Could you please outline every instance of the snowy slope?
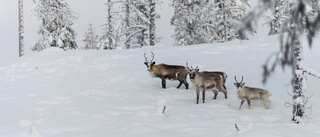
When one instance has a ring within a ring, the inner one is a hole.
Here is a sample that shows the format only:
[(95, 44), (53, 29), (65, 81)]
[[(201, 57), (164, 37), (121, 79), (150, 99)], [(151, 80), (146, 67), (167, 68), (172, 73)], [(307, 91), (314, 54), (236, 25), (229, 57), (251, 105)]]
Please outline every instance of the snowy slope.
[[(116, 136), (144, 137), (157, 136), (245, 136), (292, 136), (317, 136), (320, 132), (320, 105), (318, 88), (320, 80), (308, 76), (309, 92), (312, 97), (308, 103), (313, 105), (312, 117), (307, 124), (296, 125), (290, 122), (291, 115), (291, 109), (284, 106), (285, 101), (290, 102), (290, 97), (287, 93), (290, 88), (290, 71), (284, 72), (279, 68), (275, 74), (271, 77), (266, 85), (262, 84), (262, 66), (270, 54), (278, 49), (278, 40), (276, 36), (246, 41), (237, 41), (219, 44), (211, 44), (177, 47), (160, 45), (153, 47), (147, 47), (139, 49), (104, 51), (62, 51), (51, 48), (39, 53), (30, 54), (16, 60), (0, 64), (0, 137), (93, 137)], [(224, 99), (223, 93), (219, 93), (217, 100), (213, 100), (213, 93), (208, 91), (206, 95), (206, 103), (196, 104), (196, 95), (189, 79), (190, 89), (186, 90), (183, 84), (180, 89), (176, 89), (178, 81), (167, 81), (167, 89), (161, 89), (161, 79), (151, 78), (145, 67), (143, 55), (146, 51), (149, 55), (152, 50), (155, 54), (155, 62), (162, 63), (184, 65), (187, 60), (191, 66), (199, 66), (200, 70), (220, 70), (229, 74), (226, 84), (229, 99)], [(234, 76), (244, 76), (244, 82), (248, 85), (267, 89), (272, 92), (271, 101), (271, 109), (266, 110), (259, 104), (253, 104), (250, 111), (245, 103), (242, 110), (238, 110), (240, 101), (236, 96), (235, 87), (233, 86)], [(320, 42), (318, 37), (312, 51), (305, 47), (305, 64), (314, 69), (320, 71)], [(239, 127), (240, 131), (236, 131), (235, 124)], [(163, 105), (167, 107), (163, 115)]]

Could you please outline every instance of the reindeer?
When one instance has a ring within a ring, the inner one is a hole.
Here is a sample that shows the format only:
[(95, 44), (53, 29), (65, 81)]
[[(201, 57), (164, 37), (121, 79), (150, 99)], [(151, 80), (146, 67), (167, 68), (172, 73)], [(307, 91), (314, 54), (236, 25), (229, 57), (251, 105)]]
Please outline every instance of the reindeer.
[(177, 80), (180, 82), (177, 88), (180, 88), (183, 83), (188, 90), (188, 84), (186, 79), (188, 74), (188, 68), (183, 66), (173, 65), (161, 64), (155, 65), (155, 63), (157, 62), (153, 61), (154, 57), (154, 53), (152, 51), (152, 58), (149, 62), (146, 56), (146, 53), (144, 54), (145, 60), (144, 64), (146, 65), (151, 77), (157, 77), (161, 79), (162, 81), (162, 88), (166, 89), (166, 79), (171, 80)]
[(227, 77), (226, 73), (218, 71), (204, 71), (201, 73), (215, 73), (221, 75), (223, 79), (223, 86), (226, 91), (225, 81), (226, 82)]
[(217, 73), (201, 72), (199, 72), (199, 68), (197, 66), (194, 70), (191, 65), (191, 69), (189, 69), (189, 73), (190, 79), (192, 83), (193, 88), (196, 90), (197, 98), (196, 97), (197, 103), (197, 104), (199, 103), (199, 99), (200, 89), (202, 92), (202, 99), (204, 104), (205, 102), (205, 91), (208, 90), (212, 90), (214, 94), (214, 98), (215, 100), (218, 94), (218, 91), (223, 92), (225, 96), (225, 99), (227, 99), (227, 92), (224, 85), (224, 77), (221, 75)]
[(259, 103), (259, 102), (263, 105), (265, 109), (268, 109), (270, 106), (271, 102), (269, 99), (269, 98), (272, 94), (269, 91), (262, 89), (250, 87), (246, 87), (248, 86), (242, 87), (246, 84), (245, 83), (241, 83), (243, 82), (243, 75), (241, 82), (239, 82), (237, 80), (235, 75), (235, 81), (234, 85), (236, 86), (237, 90), (237, 94), (239, 99), (241, 99), (241, 101), (240, 105), (239, 110), (241, 110), (241, 107), (246, 100), (248, 104), (248, 108), (250, 109), (251, 102), (255, 103)]

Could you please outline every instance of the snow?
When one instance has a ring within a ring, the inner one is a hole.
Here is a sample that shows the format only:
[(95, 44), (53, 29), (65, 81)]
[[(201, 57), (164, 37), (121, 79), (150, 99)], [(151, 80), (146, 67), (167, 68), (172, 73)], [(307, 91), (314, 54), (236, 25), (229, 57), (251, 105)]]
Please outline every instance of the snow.
[[(74, 50), (64, 51), (57, 48), (51, 48), (44, 51), (26, 55), (16, 60), (0, 63), (0, 137), (51, 137), (62, 136), (73, 137), (128, 136), (132, 137), (153, 136), (241, 136), (245, 137), (252, 136), (270, 136), (277, 137), (288, 136), (292, 137), (309, 136), (318, 136), (320, 132), (320, 105), (318, 87), (319, 79), (307, 75), (308, 90), (314, 94), (308, 101), (313, 107), (312, 119), (307, 123), (297, 125), (291, 122), (291, 108), (284, 107), (285, 102), (291, 102), (291, 97), (287, 94), (287, 90), (291, 91), (290, 80), (291, 73), (290, 69), (284, 72), (279, 67), (264, 86), (262, 83), (262, 65), (271, 53), (278, 50), (278, 36), (272, 36), (248, 41), (237, 41), (187, 46), (156, 46), (125, 50), (120, 49), (103, 51), (93, 50)], [(201, 71), (212, 71), (216, 70), (223, 71), (228, 75), (226, 85), (228, 92), (228, 99), (224, 99), (223, 93), (219, 93), (217, 99), (213, 100), (213, 93), (209, 90), (206, 95), (206, 102), (196, 104), (196, 94), (189, 79), (190, 89), (185, 89), (184, 85), (179, 89), (174, 88), (178, 85), (178, 81), (167, 81), (167, 89), (161, 89), (161, 80), (157, 78), (151, 78), (144, 63), (144, 53), (154, 52), (155, 56), (154, 61), (161, 63), (184, 65), (188, 61), (189, 65), (198, 66)], [(272, 92), (270, 109), (264, 109), (261, 104), (252, 104), (250, 111), (246, 103), (238, 110), (241, 101), (237, 97), (234, 81), (234, 76), (244, 76), (245, 85), (266, 89)], [(320, 70), (319, 61), (320, 57), (319, 50), (320, 39), (316, 37), (312, 51), (305, 50), (305, 64), (315, 70)], [(235, 128), (236, 123), (240, 131)]]

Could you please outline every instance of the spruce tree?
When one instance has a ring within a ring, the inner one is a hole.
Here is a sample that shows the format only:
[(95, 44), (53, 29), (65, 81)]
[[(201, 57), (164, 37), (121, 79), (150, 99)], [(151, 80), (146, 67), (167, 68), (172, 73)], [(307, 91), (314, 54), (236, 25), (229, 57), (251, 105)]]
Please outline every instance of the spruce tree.
[(95, 29), (92, 25), (92, 23), (89, 23), (89, 26), (86, 33), (85, 34), (83, 39), (81, 40), (85, 42), (85, 49), (99, 49), (99, 47), (97, 45), (98, 35), (96, 35), (95, 30)]
[(57, 47), (61, 48), (65, 50), (72, 49), (76, 49), (77, 45), (75, 41), (75, 38), (77, 34), (73, 28), (71, 26), (73, 25), (73, 21), (77, 19), (78, 18), (78, 14), (74, 13), (70, 8), (68, 4), (63, 0), (40, 0), (36, 1), (33, 9), (32, 10), (33, 15), (37, 17), (41, 22), (38, 32), (41, 36), (39, 40), (32, 48), (33, 51), (40, 51), (48, 47)]

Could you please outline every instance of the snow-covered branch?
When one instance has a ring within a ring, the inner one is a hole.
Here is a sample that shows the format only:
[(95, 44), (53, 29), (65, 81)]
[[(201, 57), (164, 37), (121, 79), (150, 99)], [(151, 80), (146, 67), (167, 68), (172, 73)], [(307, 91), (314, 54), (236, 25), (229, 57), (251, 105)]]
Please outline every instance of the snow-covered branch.
[(315, 77), (320, 78), (320, 72), (317, 72), (317, 71), (310, 68), (305, 65), (304, 62), (300, 62), (300, 67), (302, 67), (302, 70), (306, 73), (310, 75)]

